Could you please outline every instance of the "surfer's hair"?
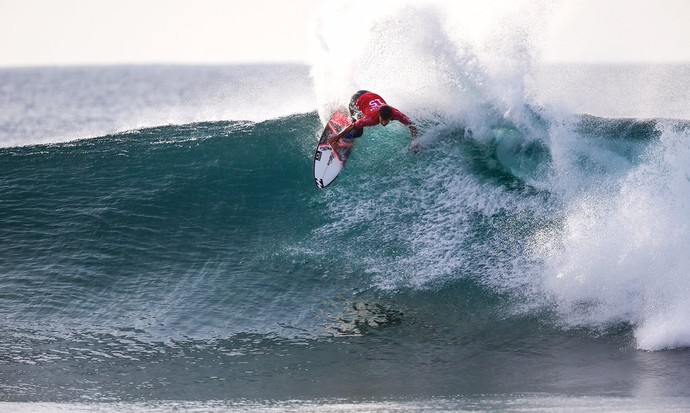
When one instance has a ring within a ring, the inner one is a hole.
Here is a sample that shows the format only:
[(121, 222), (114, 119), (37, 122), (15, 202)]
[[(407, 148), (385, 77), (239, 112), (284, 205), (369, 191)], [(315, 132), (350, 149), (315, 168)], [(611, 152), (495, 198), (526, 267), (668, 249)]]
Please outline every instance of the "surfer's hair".
[(386, 105), (385, 105), (381, 107), (379, 111), (379, 115), (383, 120), (387, 120), (391, 119), (393, 112), (391, 107)]

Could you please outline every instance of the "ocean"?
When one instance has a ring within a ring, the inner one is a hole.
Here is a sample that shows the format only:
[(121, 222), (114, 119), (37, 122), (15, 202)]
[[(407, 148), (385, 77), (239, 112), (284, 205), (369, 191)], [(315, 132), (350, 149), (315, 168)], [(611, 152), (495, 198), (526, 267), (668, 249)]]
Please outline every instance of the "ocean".
[[(9, 412), (310, 411), (545, 411), (687, 411), (690, 407), (690, 203), (690, 65), (521, 65), (497, 72), (483, 59), (436, 48), (428, 71), (401, 66), (396, 83), (367, 66), (342, 66), (298, 65), (51, 67), (0, 69), (0, 410)], [(414, 118), (420, 129), (421, 152), (412, 153), (408, 129), (398, 124), (372, 128), (359, 140), (341, 177), (325, 190), (315, 188), (311, 169), (315, 145), (329, 113), (362, 87), (379, 92), (391, 104)]]

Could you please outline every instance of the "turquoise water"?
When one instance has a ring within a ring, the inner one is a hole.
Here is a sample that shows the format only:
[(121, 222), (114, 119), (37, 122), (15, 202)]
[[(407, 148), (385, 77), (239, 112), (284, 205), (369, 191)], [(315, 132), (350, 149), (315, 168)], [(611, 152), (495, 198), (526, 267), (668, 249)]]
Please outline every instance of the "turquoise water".
[[(480, 122), (434, 114), (419, 117), (422, 152), (411, 153), (408, 130), (400, 125), (371, 129), (358, 143), (342, 176), (329, 189), (316, 189), (311, 174), (313, 150), (323, 125), (316, 108), (287, 112), (268, 97), (250, 111), (221, 87), (243, 85), (250, 97), (257, 72), (269, 86), (291, 73), (297, 108), (314, 97), (300, 92), (310, 82), (307, 67), (8, 69), (0, 71), (3, 90), (0, 135), (0, 401), (16, 411), (91, 410), (297, 411), (351, 409), (378, 411), (576, 410), (681, 410), (690, 404), (687, 314), (687, 206), (688, 124), (685, 120), (613, 118), (580, 114), (557, 116), (544, 107), (526, 106), (522, 123), (488, 108)], [(159, 82), (154, 95), (133, 85)], [(147, 98), (152, 116), (137, 119)], [(182, 90), (189, 97), (170, 106)], [(58, 86), (79, 85), (79, 94)], [(200, 103), (210, 89), (211, 103)]]

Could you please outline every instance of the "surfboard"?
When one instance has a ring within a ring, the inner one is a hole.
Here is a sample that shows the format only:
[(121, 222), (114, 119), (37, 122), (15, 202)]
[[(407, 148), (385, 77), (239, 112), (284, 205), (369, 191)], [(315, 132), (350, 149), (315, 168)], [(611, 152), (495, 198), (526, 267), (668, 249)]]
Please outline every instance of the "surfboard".
[(353, 144), (348, 147), (338, 146), (337, 151), (328, 143), (328, 139), (341, 131), (349, 125), (351, 121), (347, 108), (339, 108), (332, 116), (328, 122), (318, 142), (314, 157), (313, 171), (315, 183), (318, 188), (324, 188), (333, 182), (342, 171), (351, 152)]

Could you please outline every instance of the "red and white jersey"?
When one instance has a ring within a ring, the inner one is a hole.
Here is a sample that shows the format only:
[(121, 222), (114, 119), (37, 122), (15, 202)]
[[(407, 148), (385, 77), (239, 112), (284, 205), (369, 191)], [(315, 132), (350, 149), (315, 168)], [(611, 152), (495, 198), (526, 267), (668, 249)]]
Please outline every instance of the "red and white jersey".
[[(376, 125), (380, 123), (379, 115), (379, 111), (382, 106), (386, 106), (387, 104), (381, 96), (371, 92), (366, 92), (359, 97), (356, 102), (356, 105), (363, 114), (363, 117), (354, 123), (354, 128), (357, 129)], [(392, 108), (392, 115), (391, 120), (396, 120), (406, 125), (410, 125), (411, 121), (409, 117), (395, 108)]]

